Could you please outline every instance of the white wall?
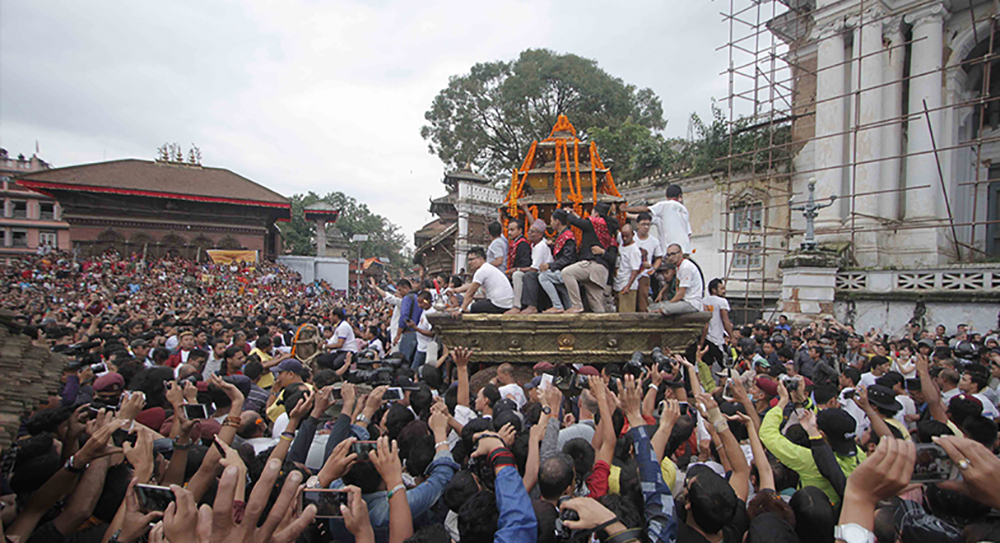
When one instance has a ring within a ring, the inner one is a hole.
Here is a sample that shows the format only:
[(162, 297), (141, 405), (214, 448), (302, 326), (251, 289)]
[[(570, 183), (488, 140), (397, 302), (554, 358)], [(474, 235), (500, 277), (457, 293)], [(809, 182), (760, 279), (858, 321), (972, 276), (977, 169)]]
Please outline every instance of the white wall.
[(290, 256), (278, 256), (277, 262), (301, 274), (304, 283), (310, 283), (317, 279), (324, 280), (336, 290), (348, 291), (349, 264), (347, 259), (336, 257)]
[[(996, 328), (1000, 305), (993, 303), (978, 303), (970, 302), (954, 303), (926, 302), (927, 312), (924, 317), (928, 328), (932, 328), (938, 324), (944, 324), (951, 332), (958, 323), (968, 323), (973, 331), (984, 332)], [(880, 329), (890, 335), (900, 335), (912, 317), (916, 303), (905, 301), (858, 301), (855, 306), (856, 312), (854, 324), (857, 331), (863, 334), (872, 328)], [(848, 306), (847, 302), (837, 301), (835, 305), (835, 312), (838, 320), (844, 322)]]

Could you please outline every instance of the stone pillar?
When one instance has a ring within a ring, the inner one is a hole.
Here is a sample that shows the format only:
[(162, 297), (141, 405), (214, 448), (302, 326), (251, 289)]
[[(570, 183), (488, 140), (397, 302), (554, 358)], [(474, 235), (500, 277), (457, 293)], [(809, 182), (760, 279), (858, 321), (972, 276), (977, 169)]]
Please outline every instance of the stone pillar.
[[(817, 62), (816, 118), (815, 131), (817, 139), (816, 143), (815, 160), (817, 187), (817, 193), (824, 197), (836, 194), (842, 194), (843, 168), (822, 169), (843, 164), (846, 124), (844, 95), (846, 87), (845, 43), (843, 35), (843, 22), (835, 21), (818, 32), (821, 40), (818, 45)], [(815, 227), (820, 230), (839, 227), (841, 223), (838, 213), (829, 212), (819, 215)]]
[(326, 247), (327, 243), (325, 226), (326, 221), (325, 217), (321, 219), (316, 219), (315, 222), (316, 257), (326, 257)]
[(939, 209), (943, 208), (943, 200), (935, 157), (930, 135), (924, 112), (924, 101), (926, 100), (931, 126), (937, 139), (941, 139), (941, 111), (932, 111), (942, 105), (942, 75), (939, 71), (943, 64), (943, 22), (947, 12), (942, 4), (936, 3), (905, 16), (905, 21), (913, 25), (910, 74), (911, 78), (909, 90), (909, 117), (907, 133), (907, 155), (924, 152), (915, 156), (908, 156), (906, 164), (906, 188), (929, 185), (929, 188), (909, 190), (905, 193), (905, 218), (909, 220), (934, 219), (940, 217)]
[(820, 320), (834, 314), (834, 301), (838, 264), (835, 256), (828, 253), (792, 253), (778, 264), (782, 274), (782, 293), (778, 312), (788, 316), (789, 320), (801, 325)]
[[(883, 157), (897, 157), (888, 158), (881, 163), (880, 190), (892, 190), (901, 188), (900, 183), (901, 160), (899, 156), (902, 152), (902, 131), (903, 123), (899, 119), (902, 114), (902, 96), (903, 86), (902, 81), (905, 62), (905, 38), (901, 28), (902, 18), (896, 18), (885, 22), (883, 26), (883, 36), (888, 40), (886, 56), (885, 81), (888, 85), (883, 88), (883, 118), (889, 124), (881, 128)], [(897, 220), (901, 217), (899, 204), (902, 196), (900, 192), (889, 192), (878, 195), (879, 216), (891, 220)]]
[(460, 270), (467, 267), (467, 253), (470, 248), (469, 237), (469, 214), (467, 210), (459, 209), (458, 214), (457, 226), (458, 230), (457, 234), (455, 250), (455, 260), (453, 273), (458, 274)]
[[(876, 10), (867, 10), (854, 30), (855, 50), (860, 53), (856, 65), (860, 71), (859, 99), (855, 99), (858, 126), (862, 128), (856, 133), (855, 169), (856, 173), (852, 189), (855, 195), (853, 199), (854, 225), (861, 227), (876, 227), (879, 214), (877, 195), (871, 193), (880, 190), (882, 147), (881, 128), (865, 128), (883, 120), (882, 86), (885, 61), (882, 33), (881, 13)], [(875, 232), (860, 232), (854, 236), (854, 255), (862, 266), (876, 265), (878, 252)], [(858, 80), (857, 75), (852, 75), (852, 80)]]

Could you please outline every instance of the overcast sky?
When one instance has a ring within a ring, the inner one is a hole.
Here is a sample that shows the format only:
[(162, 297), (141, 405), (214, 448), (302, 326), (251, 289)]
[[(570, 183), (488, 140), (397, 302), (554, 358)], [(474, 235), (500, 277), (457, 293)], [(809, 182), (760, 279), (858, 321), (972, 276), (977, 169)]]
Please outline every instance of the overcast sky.
[(124, 158), (155, 159), (156, 148), (167, 141), (201, 147), (204, 165), (227, 168), (288, 196), (309, 190), (324, 194), (335, 189), (350, 194), (401, 226), (412, 245), (412, 233), (430, 219), (428, 198), (443, 195), (442, 165), (419, 135), (424, 113), (451, 75), (464, 74), (476, 62), (515, 58), (525, 48), (547, 48), (595, 59), (604, 70), (636, 86), (652, 88), (662, 100), (669, 136), (685, 136), (690, 112), (709, 115), (711, 98), (725, 96), (725, 52), (714, 50), (725, 41), (727, 29), (718, 13), (725, 5), (707, 0), (631, 0), (619, 3), (579, 0), (571, 2), (461, 1), (198, 1), (6, 0), (0, 3), (0, 147), (30, 156), (39, 141), (41, 158), (60, 166)]

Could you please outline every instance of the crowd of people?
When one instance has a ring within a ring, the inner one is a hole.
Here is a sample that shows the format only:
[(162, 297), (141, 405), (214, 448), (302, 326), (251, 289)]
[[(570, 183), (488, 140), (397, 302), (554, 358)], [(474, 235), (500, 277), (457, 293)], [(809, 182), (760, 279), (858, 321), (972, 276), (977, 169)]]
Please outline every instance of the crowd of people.
[[(473, 282), (454, 277), (375, 283), (348, 299), (321, 283), (303, 285), (294, 273), (270, 263), (212, 265), (109, 255), (83, 260), (55, 252), (17, 261), (6, 269), (2, 307), (16, 313), (23, 333), (68, 358), (60, 393), (26, 413), (0, 463), (0, 526), (11, 541), (135, 542), (316, 541), (400, 543), (601, 541), (606, 542), (969, 542), (1000, 541), (1000, 459), (996, 458), (1000, 393), (1000, 345), (982, 323), (909, 328), (900, 336), (857, 331), (832, 319), (801, 326), (780, 318), (738, 327), (729, 320), (724, 281), (711, 280), (696, 309), (713, 313), (702, 334), (682, 353), (663, 347), (598, 367), (575, 364), (494, 365), (462, 347), (442, 345), (426, 315), (438, 311), (506, 309), (491, 295), (506, 275), (483, 276), (492, 252), (472, 252)], [(507, 269), (522, 273), (522, 299), (571, 283), (577, 263), (592, 281), (602, 261), (584, 259), (562, 268), (561, 278), (532, 281), (517, 261)], [(588, 240), (613, 236), (596, 221), (557, 213), (556, 262), (572, 241), (564, 229), (576, 225)], [(306, 327), (318, 331), (314, 354), (302, 350)], [(674, 312), (676, 292), (657, 306), (650, 290), (650, 308)], [(540, 236), (537, 231), (510, 251), (517, 259)], [(588, 304), (605, 300), (600, 280), (587, 294)], [(627, 247), (638, 242), (627, 224), (617, 229)], [(639, 210), (636, 238), (644, 231), (647, 210)], [(570, 291), (568, 311), (582, 299)], [(618, 304), (639, 303), (619, 293)]]

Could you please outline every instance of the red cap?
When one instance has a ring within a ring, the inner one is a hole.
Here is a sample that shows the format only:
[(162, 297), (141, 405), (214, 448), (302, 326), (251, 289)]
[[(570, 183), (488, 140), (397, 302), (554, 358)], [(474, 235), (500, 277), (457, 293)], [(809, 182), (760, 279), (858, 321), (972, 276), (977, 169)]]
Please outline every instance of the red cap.
[(554, 369), (554, 366), (548, 362), (543, 361), (536, 363), (533, 367), (533, 371), (540, 371), (542, 372)]
[(581, 375), (594, 376), (600, 376), (600, 372), (595, 368), (591, 366), (584, 366), (577, 372)]
[(778, 395), (778, 383), (766, 377), (758, 376), (755, 382), (756, 386), (765, 394), (772, 397)]

